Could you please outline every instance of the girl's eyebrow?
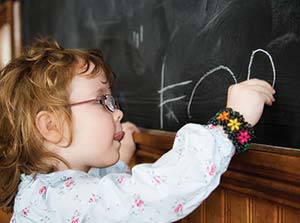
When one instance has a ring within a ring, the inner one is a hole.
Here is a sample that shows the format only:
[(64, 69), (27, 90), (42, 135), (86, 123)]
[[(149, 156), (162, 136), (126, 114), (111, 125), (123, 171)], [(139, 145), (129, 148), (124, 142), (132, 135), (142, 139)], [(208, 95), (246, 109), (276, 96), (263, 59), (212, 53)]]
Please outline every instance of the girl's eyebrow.
[(108, 90), (109, 89), (106, 89), (102, 87), (101, 87), (96, 90), (96, 94), (99, 95), (110, 94)]
[(103, 87), (102, 89), (101, 87), (97, 89), (95, 93), (98, 95), (105, 93), (104, 92)]

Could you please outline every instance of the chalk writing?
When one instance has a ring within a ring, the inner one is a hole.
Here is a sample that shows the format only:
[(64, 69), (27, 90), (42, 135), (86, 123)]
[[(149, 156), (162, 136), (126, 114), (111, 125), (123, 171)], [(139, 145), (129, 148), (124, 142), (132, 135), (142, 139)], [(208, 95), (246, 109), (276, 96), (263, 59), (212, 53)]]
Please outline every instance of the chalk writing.
[(209, 71), (201, 77), (197, 83), (196, 84), (192, 92), (188, 105), (187, 109), (188, 117), (191, 118), (192, 118), (191, 114), (190, 113), (190, 109), (193, 98), (196, 90), (202, 81), (210, 75), (219, 70), (223, 69), (229, 72), (233, 79), (236, 84), (237, 82), (237, 80), (234, 74), (228, 67), (221, 65)]
[[(164, 85), (165, 68), (166, 56), (165, 56), (163, 60), (163, 62), (161, 72), (161, 88), (158, 92), (160, 95), (160, 101), (159, 105), (160, 109), (160, 128), (163, 129), (164, 125), (164, 115), (163, 117), (164, 111), (164, 106), (169, 103), (173, 103), (183, 99), (187, 97), (184, 95), (178, 97), (167, 99), (165, 100), (163, 96), (164, 96), (164, 92), (178, 87), (190, 84), (194, 81), (190, 80), (189, 80), (165, 86)], [(235, 75), (231, 69), (230, 68), (223, 65), (214, 68), (210, 70), (206, 73), (198, 80), (193, 89), (188, 103), (187, 110), (187, 114), (189, 119), (191, 119), (192, 118), (191, 113), (191, 105), (196, 91), (200, 85), (207, 77), (220, 70), (224, 70), (228, 73), (229, 73), (233, 80), (234, 84), (238, 84), (237, 79)], [(257, 52), (261, 52), (266, 54), (268, 57), (270, 61), (272, 67), (273, 77), (272, 86), (274, 87), (275, 86), (276, 76), (276, 71), (274, 63), (271, 55), (266, 51), (262, 49), (257, 49), (252, 52), (249, 63), (248, 68), (247, 80), (249, 80), (251, 75), (251, 70), (253, 62), (254, 57)], [(173, 117), (172, 118), (177, 122), (179, 121), (178, 120), (173, 111), (169, 108), (168, 107), (169, 112), (165, 115), (169, 118)]]
[(276, 72), (274, 63), (271, 55), (266, 51), (261, 49), (256, 49), (258, 50), (254, 50), (251, 55), (250, 60), (248, 67), (248, 73), (247, 80), (251, 79), (250, 78), (251, 73), (251, 69), (253, 61), (254, 56), (257, 52), (261, 52), (265, 53), (268, 57), (271, 63), (273, 73), (273, 77), (272, 86), (273, 87), (275, 86), (276, 76)]

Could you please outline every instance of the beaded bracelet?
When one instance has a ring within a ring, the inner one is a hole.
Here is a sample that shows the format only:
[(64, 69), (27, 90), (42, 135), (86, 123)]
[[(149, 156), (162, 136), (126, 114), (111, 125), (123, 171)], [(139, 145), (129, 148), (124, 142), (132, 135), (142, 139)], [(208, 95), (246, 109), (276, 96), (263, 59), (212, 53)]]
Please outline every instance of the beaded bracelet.
[(246, 122), (241, 114), (235, 111), (234, 112), (231, 108), (227, 108), (218, 112), (208, 123), (209, 124), (222, 126), (229, 139), (231, 140), (236, 149), (237, 154), (245, 151), (249, 148), (250, 144), (254, 137), (254, 131), (250, 124)]

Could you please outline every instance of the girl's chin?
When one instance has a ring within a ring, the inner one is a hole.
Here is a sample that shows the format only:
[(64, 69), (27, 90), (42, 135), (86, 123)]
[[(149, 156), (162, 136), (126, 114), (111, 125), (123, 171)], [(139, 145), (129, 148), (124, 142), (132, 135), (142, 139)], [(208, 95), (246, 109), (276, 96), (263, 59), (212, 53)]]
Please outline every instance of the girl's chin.
[(110, 160), (107, 160), (106, 165), (105, 163), (104, 167), (103, 166), (99, 168), (105, 168), (108, 167), (115, 165), (120, 159), (120, 155), (119, 152), (115, 154), (114, 154), (113, 158), (112, 156)]

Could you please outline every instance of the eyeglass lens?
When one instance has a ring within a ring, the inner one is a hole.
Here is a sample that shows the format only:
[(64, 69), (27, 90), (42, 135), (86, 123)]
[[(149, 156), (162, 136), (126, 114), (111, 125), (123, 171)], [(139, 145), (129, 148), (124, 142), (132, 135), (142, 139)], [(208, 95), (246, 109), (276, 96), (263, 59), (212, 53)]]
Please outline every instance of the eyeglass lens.
[(117, 110), (118, 106), (116, 102), (113, 97), (114, 96), (109, 95), (106, 95), (102, 96), (99, 100), (99, 102), (107, 108), (110, 112), (114, 112), (115, 110), (116, 108)]
[(105, 104), (105, 105), (108, 109), (109, 110), (112, 112), (114, 112), (114, 111), (116, 108), (116, 104), (114, 98), (110, 95), (106, 95), (104, 100)]

